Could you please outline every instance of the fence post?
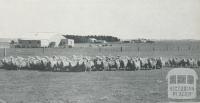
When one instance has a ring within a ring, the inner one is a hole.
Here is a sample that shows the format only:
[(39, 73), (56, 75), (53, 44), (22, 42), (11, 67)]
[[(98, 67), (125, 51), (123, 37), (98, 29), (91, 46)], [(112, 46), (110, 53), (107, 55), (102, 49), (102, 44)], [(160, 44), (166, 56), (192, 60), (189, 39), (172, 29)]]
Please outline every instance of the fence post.
[(122, 45), (121, 47), (121, 53), (123, 50)]
[(43, 55), (45, 52), (45, 47), (43, 47)]
[(140, 47), (137, 47), (138, 55), (139, 57), (140, 55)]
[(153, 47), (153, 53), (155, 51), (155, 47)]
[(178, 45), (178, 48), (177, 46), (179, 52), (180, 48)]
[(167, 50), (168, 52), (168, 44), (166, 48)]
[(189, 45), (188, 50), (191, 50), (191, 46), (190, 47)]
[(4, 48), (4, 57), (6, 57), (6, 48)]

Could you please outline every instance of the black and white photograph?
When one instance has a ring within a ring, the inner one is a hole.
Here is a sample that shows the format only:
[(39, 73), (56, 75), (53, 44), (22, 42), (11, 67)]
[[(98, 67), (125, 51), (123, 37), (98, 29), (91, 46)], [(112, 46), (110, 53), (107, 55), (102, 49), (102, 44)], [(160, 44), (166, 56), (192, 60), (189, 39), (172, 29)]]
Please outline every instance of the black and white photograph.
[(200, 0), (0, 0), (0, 103), (200, 103), (200, 8)]

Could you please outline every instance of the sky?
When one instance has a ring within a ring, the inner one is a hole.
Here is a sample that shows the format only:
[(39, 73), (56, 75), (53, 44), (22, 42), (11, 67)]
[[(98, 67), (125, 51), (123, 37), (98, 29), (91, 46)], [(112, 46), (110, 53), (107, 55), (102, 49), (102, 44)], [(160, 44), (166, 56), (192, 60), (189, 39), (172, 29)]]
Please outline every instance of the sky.
[(74, 35), (109, 35), (116, 36), (122, 39), (149, 38), (148, 39), (200, 39), (200, 0), (0, 0), (0, 36), (8, 35), (11, 37), (23, 35), (26, 35), (26, 33), (41, 32), (55, 32)]

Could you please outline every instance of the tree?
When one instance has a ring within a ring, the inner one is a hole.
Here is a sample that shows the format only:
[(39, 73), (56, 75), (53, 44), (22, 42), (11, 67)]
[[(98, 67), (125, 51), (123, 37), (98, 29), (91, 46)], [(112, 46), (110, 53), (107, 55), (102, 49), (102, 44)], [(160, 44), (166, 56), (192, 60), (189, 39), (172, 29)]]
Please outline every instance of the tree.
[(90, 38), (94, 38), (98, 40), (104, 40), (108, 42), (116, 42), (120, 41), (120, 39), (116, 37), (110, 36), (104, 36), (100, 35), (102, 36), (92, 35), (83, 36), (73, 35), (63, 35), (67, 38), (70, 39), (74, 39), (74, 42), (77, 43), (84, 43), (88, 42), (89, 37)]

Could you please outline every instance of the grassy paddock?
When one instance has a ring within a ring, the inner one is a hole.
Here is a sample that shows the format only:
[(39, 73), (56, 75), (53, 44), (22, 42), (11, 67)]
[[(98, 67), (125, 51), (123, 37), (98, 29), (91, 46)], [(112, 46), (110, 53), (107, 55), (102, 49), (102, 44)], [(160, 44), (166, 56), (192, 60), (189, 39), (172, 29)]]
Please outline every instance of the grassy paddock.
[[(80, 72), (76, 73), (70, 72), (49, 72), (27, 71), (14, 71), (0, 70), (0, 98), (10, 103), (52, 103), (49, 101), (58, 101), (54, 103), (58, 103), (61, 99), (65, 103), (153, 103), (167, 101), (172, 101), (167, 98), (167, 83), (166, 78), (167, 72), (171, 69), (167, 68), (162, 69), (164, 70), (139, 71), (113, 71), (91, 72)], [(198, 79), (197, 89), (198, 91), (197, 93), (198, 97), (196, 98), (200, 98), (200, 83)], [(200, 67), (194, 70), (200, 75)], [(195, 99), (194, 101), (200, 101), (200, 99)]]
[[(21, 71), (16, 71), (0, 70), (0, 98), (10, 103), (55, 103), (49, 101), (57, 101), (61, 100), (66, 102), (63, 103), (153, 103), (167, 101), (172, 101), (167, 98), (167, 88), (166, 75), (170, 68), (163, 68), (162, 70), (140, 71), (118, 71), (76, 72), (78, 73), (70, 72), (55, 72)], [(153, 57), (159, 56), (166, 57), (176, 56), (179, 57), (185, 57), (200, 58), (200, 42), (193, 42), (190, 41), (186, 42), (157, 42), (154, 44), (113, 44), (112, 47), (101, 47), (101, 50), (97, 47), (88, 47), (88, 44), (84, 44), (78, 45), (74, 48), (70, 49), (68, 48), (64, 49), (58, 48), (47, 48), (43, 54), (43, 48), (13, 48), (7, 49), (7, 56), (20, 56), (24, 57), (31, 56), (44, 56), (61, 55), (65, 56), (80, 55), (96, 56), (97, 55), (123, 55), (130, 56)], [(197, 84), (197, 92), (198, 98), (192, 101), (200, 101), (200, 82), (198, 79)], [(3, 49), (0, 49), (0, 58), (2, 58), (4, 53)], [(200, 75), (200, 67), (194, 70)], [(120, 51), (121, 45), (123, 48), (123, 52)], [(139, 46), (139, 52), (137, 51)]]
[[(89, 44), (75, 44), (75, 47), (73, 48), (45, 48), (44, 52), (43, 53), (43, 48), (9, 48), (5, 51), (7, 51), (7, 56), (20, 56), (24, 57), (31, 56), (44, 56), (61, 55), (65, 56), (78, 55), (86, 55), (90, 56), (103, 55), (120, 55), (131, 56), (150, 57), (158, 57), (156, 56), (169, 57), (175, 56), (180, 57), (185, 57), (200, 58), (200, 53), (199, 55), (200, 49), (200, 41), (174, 41), (161, 41), (163, 42), (158, 42), (151, 44), (147, 43), (135, 44), (128, 44), (112, 43), (112, 46), (110, 47), (89, 47)], [(2, 58), (4, 54), (4, 50), (2, 49), (0, 49), (0, 58)], [(121, 47), (123, 48), (121, 53)], [(139, 51), (138, 49), (139, 47)]]

